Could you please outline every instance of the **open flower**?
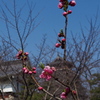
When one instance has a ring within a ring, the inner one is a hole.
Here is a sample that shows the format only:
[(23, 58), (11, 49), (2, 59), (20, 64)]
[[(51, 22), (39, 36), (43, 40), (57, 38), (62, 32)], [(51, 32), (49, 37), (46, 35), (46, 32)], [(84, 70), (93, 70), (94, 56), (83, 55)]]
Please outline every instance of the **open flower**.
[(55, 71), (54, 68), (55, 67), (46, 66), (45, 67), (40, 76), (38, 77), (46, 79), (46, 81), (50, 80), (52, 77), (53, 72)]

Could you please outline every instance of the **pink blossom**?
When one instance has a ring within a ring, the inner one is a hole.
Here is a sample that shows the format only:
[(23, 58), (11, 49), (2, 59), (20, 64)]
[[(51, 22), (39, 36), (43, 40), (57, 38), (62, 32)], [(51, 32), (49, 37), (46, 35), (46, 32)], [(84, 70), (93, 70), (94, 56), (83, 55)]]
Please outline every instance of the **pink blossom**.
[(70, 92), (70, 88), (66, 88), (65, 90), (66, 92), (64, 93), (68, 94)]
[(43, 87), (38, 87), (38, 90), (43, 90)]
[(27, 68), (24, 72), (24, 73), (28, 73), (29, 71)]
[(27, 55), (30, 53), (26, 52), (23, 54), (27, 56)]
[(24, 54), (22, 50), (21, 50), (16, 54), (16, 58), (19, 59), (23, 60), (27, 60), (27, 55), (30, 53), (26, 52)]
[(20, 55), (22, 55), (23, 51), (21, 50), (17, 53)]
[(72, 90), (72, 93), (75, 95), (78, 93), (74, 90)]
[(70, 7), (71, 6), (75, 6), (76, 4), (75, 0), (73, 0), (69, 2)]
[(52, 73), (53, 75), (54, 69), (53, 71), (54, 67), (53, 69), (49, 66), (45, 66), (45, 67), (40, 76), (38, 77), (46, 79), (46, 81), (50, 80), (52, 77)]
[(55, 71), (56, 71), (56, 68), (55, 67), (51, 67), (52, 70)]
[(19, 57), (19, 54), (16, 54), (16, 57)]
[(34, 70), (36, 70), (36, 67), (31, 68)]
[(36, 74), (36, 71), (33, 71), (34, 74)]
[(64, 38), (61, 40), (64, 42), (67, 40)]
[(24, 67), (22, 69), (24, 73), (29, 73), (29, 72), (28, 68)]
[(72, 10), (68, 10), (68, 14), (71, 14), (72, 12)]
[(59, 33), (58, 36), (61, 37), (63, 35)]
[(16, 58), (19, 59), (20, 59), (20, 55), (18, 54), (16, 54)]
[(63, 7), (63, 3), (59, 2), (58, 7), (58, 8), (62, 9)]
[(65, 99), (67, 96), (65, 92), (61, 92), (63, 93), (59, 96), (63, 99)]
[(27, 68), (25, 67), (21, 69), (23, 69), (24, 72)]
[(32, 74), (32, 71), (27, 72), (30, 74)]
[(64, 34), (62, 33), (58, 33), (59, 38), (60, 37), (64, 37)]
[(60, 43), (56, 43), (55, 47), (60, 47), (62, 45)]
[(63, 16), (65, 16), (72, 13), (72, 10), (68, 10), (67, 12), (63, 12)]
[(66, 16), (68, 13), (69, 12), (63, 12), (63, 16)]
[(59, 96), (63, 99), (65, 99), (70, 92), (70, 88), (68, 86), (65, 90), (65, 92), (61, 92), (63, 93)]

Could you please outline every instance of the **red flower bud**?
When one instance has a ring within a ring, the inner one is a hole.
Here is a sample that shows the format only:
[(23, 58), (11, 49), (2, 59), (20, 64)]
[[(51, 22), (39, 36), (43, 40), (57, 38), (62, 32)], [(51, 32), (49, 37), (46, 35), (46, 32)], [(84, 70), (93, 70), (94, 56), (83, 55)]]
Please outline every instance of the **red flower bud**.
[(68, 10), (68, 14), (71, 14), (72, 12), (72, 10)]
[(38, 87), (38, 90), (43, 90), (43, 87)]
[(64, 37), (64, 34), (62, 33), (58, 33), (59, 38), (60, 37)]
[(63, 3), (59, 2), (58, 7), (58, 8), (62, 9), (63, 7)]
[(65, 37), (63, 40), (62, 38), (62, 42), (65, 42), (66, 41)]
[(59, 47), (62, 45), (60, 43), (55, 43), (57, 44), (54, 46)]
[(31, 69), (36, 70), (36, 68), (34, 67)]
[(72, 90), (72, 93), (75, 95), (78, 93), (74, 90)]
[(68, 13), (69, 12), (63, 12), (63, 16), (66, 16)]
[(32, 71), (27, 72), (30, 74), (32, 74)]
[(17, 53), (20, 55), (22, 55), (23, 51), (21, 50)]
[(34, 74), (36, 74), (36, 71), (33, 71)]
[(30, 71), (27, 69), (23, 71), (25, 72), (23, 73), (28, 73)]
[(58, 36), (61, 37), (61, 34), (59, 32)]
[(70, 88), (66, 88), (65, 92), (66, 90), (66, 94), (68, 94), (70, 92)]
[(73, 0), (69, 2), (70, 7), (71, 6), (75, 6), (76, 4), (75, 0)]
[(26, 52), (23, 54), (27, 56), (27, 55), (30, 53)]

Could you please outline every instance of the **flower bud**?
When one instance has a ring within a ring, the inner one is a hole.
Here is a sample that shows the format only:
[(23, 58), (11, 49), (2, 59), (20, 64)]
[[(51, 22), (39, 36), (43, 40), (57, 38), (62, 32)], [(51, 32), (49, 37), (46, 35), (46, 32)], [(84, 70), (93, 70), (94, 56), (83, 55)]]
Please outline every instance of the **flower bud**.
[(23, 70), (24, 71), (28, 68), (25, 67), (21, 69)]
[(75, 95), (78, 93), (74, 90), (72, 90), (72, 93)]
[(34, 74), (36, 74), (36, 71), (33, 71)]
[(63, 16), (66, 16), (68, 13), (69, 12), (63, 12)]
[(34, 67), (31, 69), (36, 70), (36, 68)]
[(23, 51), (21, 50), (17, 53), (20, 55), (22, 55)]
[(68, 14), (71, 14), (72, 12), (72, 10), (68, 10)]
[(68, 94), (70, 92), (70, 88), (66, 88), (65, 92), (66, 90), (66, 94)]
[(32, 71), (27, 72), (30, 74), (32, 74)]
[(63, 7), (63, 3), (59, 2), (58, 7), (58, 8), (62, 9)]
[(64, 99), (68, 97), (67, 96), (65, 92), (62, 92), (62, 95), (61, 93), (60, 98)]
[(62, 42), (65, 42), (67, 40), (64, 38), (63, 37)]
[(55, 47), (60, 47), (62, 45), (60, 43), (56, 43)]
[(23, 71), (25, 72), (23, 73), (28, 73), (30, 71), (27, 69)]
[(43, 90), (43, 87), (38, 87), (38, 90)]
[(76, 4), (75, 0), (73, 0), (69, 2), (70, 7), (71, 6), (75, 6)]
[(26, 52), (23, 54), (27, 56), (27, 55), (30, 53)]

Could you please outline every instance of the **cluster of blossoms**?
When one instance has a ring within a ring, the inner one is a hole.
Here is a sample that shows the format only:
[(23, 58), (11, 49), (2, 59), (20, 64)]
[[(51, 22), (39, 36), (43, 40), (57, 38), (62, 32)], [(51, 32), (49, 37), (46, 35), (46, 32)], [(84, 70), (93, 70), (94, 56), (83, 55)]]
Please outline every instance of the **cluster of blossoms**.
[(50, 80), (52, 77), (53, 72), (56, 71), (55, 67), (45, 66), (42, 72), (39, 77), (42, 78), (46, 79), (46, 81)]
[(34, 66), (30, 71), (27, 67), (23, 67), (23, 69), (22, 69), (25, 74), (33, 74), (31, 73), (36, 74), (36, 68)]
[[(72, 13), (72, 10), (67, 10), (69, 5), (71, 6), (75, 6), (76, 4), (75, 0), (70, 1), (69, 3), (68, 0), (59, 0), (58, 8), (62, 9), (63, 7), (64, 13), (63, 11), (63, 16), (65, 16), (66, 18), (67, 15)], [(57, 47), (57, 48), (61, 46), (62, 49), (66, 48), (65, 47), (66, 42), (65, 44), (66, 40), (65, 35), (63, 31), (64, 30), (61, 30), (58, 35), (58, 37), (64, 37), (60, 40), (59, 41), (58, 39), (59, 43), (56, 43), (55, 47)]]
[(61, 41), (60, 39), (58, 44), (57, 42), (55, 46), (56, 48), (57, 46), (57, 48), (61, 46), (62, 49), (66, 48), (65, 47), (65, 43), (66, 41), (65, 36), (63, 30), (62, 30), (58, 33), (58, 37), (62, 37)]
[(63, 91), (65, 92), (61, 92), (63, 93), (59, 96), (63, 99), (68, 97), (67, 96), (70, 92), (70, 88), (67, 88)]
[(67, 88), (63, 91), (65, 92), (61, 92), (63, 93), (59, 96), (63, 99), (67, 98), (68, 94), (71, 92), (75, 95), (76, 95), (76, 91), (74, 90), (71, 91), (70, 88)]
[(62, 9), (63, 7), (64, 13), (63, 11), (63, 16), (65, 16), (72, 13), (72, 10), (68, 10), (67, 12), (68, 5), (73, 6), (77, 5), (76, 4), (75, 0), (73, 0), (69, 2), (67, 1), (69, 0), (58, 0), (60, 1), (58, 5), (58, 8)]
[(26, 52), (23, 52), (22, 50), (18, 50), (20, 51), (16, 54), (16, 58), (22, 60), (27, 60), (28, 54), (30, 53)]

